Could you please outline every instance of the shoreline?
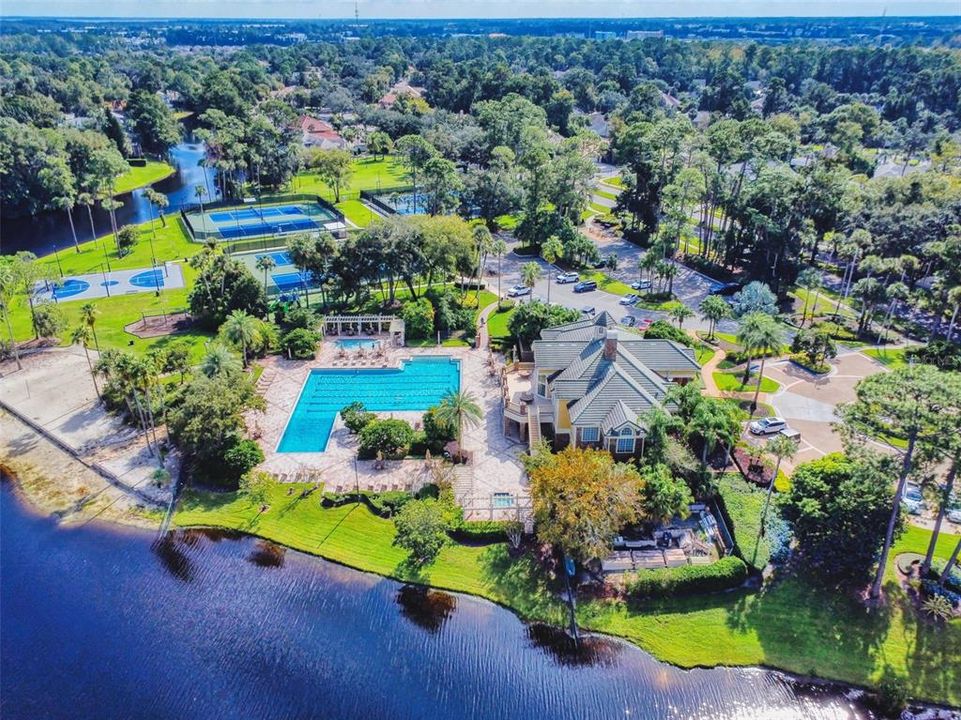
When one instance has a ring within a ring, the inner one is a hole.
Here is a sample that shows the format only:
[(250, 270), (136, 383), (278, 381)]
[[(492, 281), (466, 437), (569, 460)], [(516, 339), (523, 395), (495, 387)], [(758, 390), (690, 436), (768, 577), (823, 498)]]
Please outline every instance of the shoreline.
[(125, 189), (120, 192), (115, 192), (110, 196), (114, 198), (130, 194), (134, 192), (151, 186), (157, 183), (167, 179), (176, 174), (178, 168), (165, 160), (158, 162), (162, 162), (167, 166), (168, 170), (165, 174), (161, 176), (131, 188)]
[[(118, 489), (44, 435), (9, 413), (0, 412), (0, 467), (10, 478), (17, 497), (29, 509), (40, 515), (52, 516), (66, 529), (94, 522), (100, 525), (131, 528), (141, 531), (156, 531), (160, 526), (162, 511), (148, 509), (122, 490)], [(484, 592), (484, 588), (423, 578), (402, 577), (396, 570), (377, 568), (374, 562), (364, 562), (365, 555), (354, 555), (350, 558), (338, 557), (336, 552), (282, 540), (274, 533), (210, 522), (177, 524), (175, 519), (175, 529), (205, 528), (235, 531), (249, 537), (264, 539), (295, 551), (355, 570), (401, 583), (409, 583), (487, 600), (512, 613), (524, 623), (539, 622), (557, 626), (543, 606), (527, 610), (504, 593)], [(872, 693), (876, 688), (841, 679), (793, 672), (788, 668), (765, 662), (684, 662), (668, 656), (638, 637), (593, 623), (582, 621), (581, 626), (591, 633), (616, 639), (636, 647), (658, 661), (685, 670), (723, 668), (755, 668), (779, 673), (795, 682), (810, 683), (823, 687), (845, 688), (862, 693)], [(920, 697), (917, 702), (933, 708), (955, 709), (944, 700), (931, 700)], [(10, 452), (11, 446), (18, 448), (16, 454)]]

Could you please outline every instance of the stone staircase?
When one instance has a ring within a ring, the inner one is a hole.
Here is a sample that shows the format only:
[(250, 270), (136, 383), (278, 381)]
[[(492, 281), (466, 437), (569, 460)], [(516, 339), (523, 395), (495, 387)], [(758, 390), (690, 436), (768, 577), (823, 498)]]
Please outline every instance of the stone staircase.
[(532, 449), (536, 443), (540, 441), (541, 437), (540, 420), (539, 412), (537, 408), (536, 404), (532, 403), (527, 409), (528, 417), (528, 433), (529, 445)]
[(453, 467), (452, 476), (452, 486), (456, 502), (462, 506), (471, 504), (474, 492), (474, 479), (473, 468), (469, 465), (458, 464)]

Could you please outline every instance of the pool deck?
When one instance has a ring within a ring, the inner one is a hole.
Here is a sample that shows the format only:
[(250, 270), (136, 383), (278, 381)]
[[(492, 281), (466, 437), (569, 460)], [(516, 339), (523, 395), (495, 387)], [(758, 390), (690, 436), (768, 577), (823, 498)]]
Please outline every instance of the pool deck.
[[(526, 446), (504, 437), (498, 375), (491, 376), (487, 367), (487, 352), (464, 348), (390, 348), (387, 360), (369, 360), (364, 364), (345, 364), (333, 342), (324, 342), (313, 361), (291, 361), (273, 355), (260, 363), (265, 367), (257, 386), (266, 401), (266, 412), (251, 412), (247, 418), (249, 430), (264, 448), (265, 460), (260, 467), (282, 481), (323, 481), (329, 491), (346, 491), (356, 488), (372, 490), (415, 490), (432, 480), (432, 471), (423, 459), (388, 461), (383, 469), (375, 469), (375, 461), (356, 460), (357, 441), (337, 417), (325, 453), (281, 453), (276, 450), (310, 370), (337, 367), (396, 367), (406, 358), (446, 356), (461, 362), (461, 388), (475, 396), (485, 413), (485, 420), (474, 428), (465, 428), (464, 448), (473, 454), (473, 462), (459, 472), (455, 488), (465, 505), (489, 505), (492, 493), (509, 493), (516, 496), (527, 496), (527, 480), (519, 459)], [(378, 413), (382, 417), (401, 418), (420, 428), (423, 411)]]

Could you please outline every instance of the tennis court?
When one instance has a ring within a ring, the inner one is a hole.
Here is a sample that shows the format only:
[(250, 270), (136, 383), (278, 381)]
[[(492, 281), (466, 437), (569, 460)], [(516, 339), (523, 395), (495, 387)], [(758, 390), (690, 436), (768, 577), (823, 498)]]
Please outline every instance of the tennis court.
[(185, 214), (197, 239), (210, 238), (228, 240), (323, 230), (334, 232), (342, 231), (345, 227), (339, 216), (331, 209), (318, 203), (305, 201), (272, 205), (254, 204), (201, 212), (196, 209)]
[(257, 267), (257, 262), (265, 257), (271, 257), (275, 266), (267, 271), (267, 287), (269, 295), (298, 293), (306, 290), (315, 289), (320, 286), (310, 271), (301, 271), (294, 265), (289, 252), (282, 250), (234, 254), (232, 258), (245, 264), (256, 277), (263, 282), (265, 272)]

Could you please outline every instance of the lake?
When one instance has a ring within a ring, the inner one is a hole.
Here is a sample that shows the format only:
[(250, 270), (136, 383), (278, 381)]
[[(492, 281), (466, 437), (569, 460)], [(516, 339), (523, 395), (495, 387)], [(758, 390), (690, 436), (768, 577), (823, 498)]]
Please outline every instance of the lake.
[(8, 480), (0, 486), (0, 713), (7, 720), (51, 718), (335, 718), (340, 719), (589, 718), (847, 719), (871, 717), (836, 692), (793, 682), (780, 674), (756, 669), (681, 670), (659, 662), (633, 646), (608, 638), (588, 638), (576, 652), (563, 634), (542, 626), (527, 626), (506, 610), (480, 599), (406, 586), (243, 536), (213, 531), (179, 532), (155, 546), (153, 533), (96, 525), (66, 530), (24, 508)]
[[(4, 254), (27, 250), (41, 256), (73, 247), (73, 237), (64, 211), (42, 213), (36, 216), (5, 220), (0, 223), (0, 235)], [(183, 142), (170, 149), (168, 161), (176, 167), (176, 173), (153, 185), (154, 189), (167, 195), (170, 204), (165, 212), (171, 216), (182, 206), (196, 203), (195, 187), (204, 183), (213, 198), (219, 197), (215, 181), (215, 171), (199, 165), (205, 154), (204, 144), (195, 142)], [(144, 195), (144, 188), (116, 197), (125, 206), (116, 211), (118, 226), (145, 222), (151, 219), (150, 205)], [(72, 211), (78, 240), (83, 243), (92, 239), (89, 217), (85, 207), (79, 205)], [(97, 205), (93, 213), (96, 235), (101, 236), (111, 231), (109, 215)]]

